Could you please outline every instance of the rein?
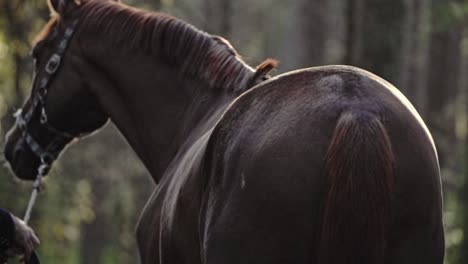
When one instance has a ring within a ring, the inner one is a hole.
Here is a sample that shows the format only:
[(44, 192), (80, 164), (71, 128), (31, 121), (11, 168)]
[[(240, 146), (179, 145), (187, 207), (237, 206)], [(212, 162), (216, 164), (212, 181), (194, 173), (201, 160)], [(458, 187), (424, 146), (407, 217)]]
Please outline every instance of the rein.
[[(57, 158), (61, 151), (75, 136), (57, 129), (49, 123), (45, 109), (45, 102), (49, 87), (50, 82), (58, 70), (63, 57), (71, 39), (76, 29), (78, 22), (76, 18), (66, 29), (63, 38), (60, 42), (58, 49), (49, 59), (45, 68), (45, 75), (40, 81), (40, 86), (38, 91), (31, 99), (31, 104), (28, 110), (23, 113), (22, 109), (18, 110), (15, 116), (16, 120), (16, 124), (22, 133), (22, 138), (27, 144), (31, 150), (41, 161), (33, 187), (33, 189), (24, 218), (24, 222), (28, 225), (32, 210), (35, 204), (37, 196), (40, 191), (43, 176), (47, 174), (52, 164)], [(28, 131), (28, 127), (33, 117), (39, 110), (40, 116), (40, 124), (46, 128), (50, 132), (54, 135), (54, 139), (46, 147), (42, 147), (34, 137)]]

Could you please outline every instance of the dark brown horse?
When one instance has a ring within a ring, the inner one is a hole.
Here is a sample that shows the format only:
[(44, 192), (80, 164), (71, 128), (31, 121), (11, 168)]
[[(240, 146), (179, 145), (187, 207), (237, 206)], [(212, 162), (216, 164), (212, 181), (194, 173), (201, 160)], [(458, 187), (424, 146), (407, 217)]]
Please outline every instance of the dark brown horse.
[(314, 263), (325, 264), (442, 263), (444, 255), (444, 236), (442, 223), (441, 190), (438, 161), (431, 135), (415, 110), (402, 94), (390, 84), (369, 72), (346, 66), (332, 66), (298, 70), (263, 82), (274, 65), (269, 60), (254, 70), (244, 63), (226, 41), (203, 32), (170, 16), (142, 11), (108, 0), (52, 0), (51, 5), (56, 13), (39, 37), (35, 46), (36, 74), (31, 96), (18, 116), (17, 125), (9, 132), (5, 153), (15, 173), (22, 179), (33, 179), (40, 164), (49, 165), (72, 139), (99, 128), (110, 118), (118, 127), (147, 167), (158, 186), (142, 214), (137, 231), (142, 263), (224, 263)]

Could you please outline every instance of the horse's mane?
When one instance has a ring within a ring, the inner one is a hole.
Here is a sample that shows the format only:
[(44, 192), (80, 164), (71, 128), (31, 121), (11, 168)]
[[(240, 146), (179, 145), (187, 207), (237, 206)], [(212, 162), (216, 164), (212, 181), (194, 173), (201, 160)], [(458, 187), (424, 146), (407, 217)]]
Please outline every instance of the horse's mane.
[(166, 14), (141, 10), (127, 6), (123, 4), (111, 1), (82, 0), (80, 8), (81, 16), (79, 31), (93, 32), (100, 35), (104, 39), (112, 42), (113, 46), (122, 46), (128, 49), (139, 49), (164, 59), (180, 68), (182, 73), (206, 82), (209, 87), (224, 87), (230, 91), (242, 92), (257, 83), (276, 66), (276, 61), (268, 60), (262, 63), (255, 71), (243, 61), (228, 41), (220, 37), (210, 35), (197, 29), (191, 25)]

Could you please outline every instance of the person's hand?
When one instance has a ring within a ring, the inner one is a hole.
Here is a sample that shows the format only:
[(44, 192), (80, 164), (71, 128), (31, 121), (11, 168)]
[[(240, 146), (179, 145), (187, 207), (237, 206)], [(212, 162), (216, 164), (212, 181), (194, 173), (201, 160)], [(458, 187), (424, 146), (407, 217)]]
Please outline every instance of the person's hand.
[(14, 216), (12, 216), (15, 227), (15, 235), (13, 243), (13, 248), (14, 254), (19, 255), (23, 255), (24, 260), (28, 260), (35, 249), (39, 246), (40, 242), (32, 229), (28, 226), (21, 220)]

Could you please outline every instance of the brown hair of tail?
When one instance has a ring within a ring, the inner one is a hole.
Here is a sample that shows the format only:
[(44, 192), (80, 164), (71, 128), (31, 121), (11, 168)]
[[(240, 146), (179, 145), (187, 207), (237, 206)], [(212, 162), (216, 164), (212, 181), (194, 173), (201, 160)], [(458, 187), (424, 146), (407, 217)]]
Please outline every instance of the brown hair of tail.
[(340, 116), (334, 131), (326, 156), (326, 171), (324, 199), (322, 210), (322, 222), (320, 230), (318, 264), (383, 264), (385, 255), (387, 233), (391, 217), (391, 207), (393, 184), (393, 163), (394, 159), (390, 140), (385, 128), (376, 115), (361, 111), (347, 111)]

